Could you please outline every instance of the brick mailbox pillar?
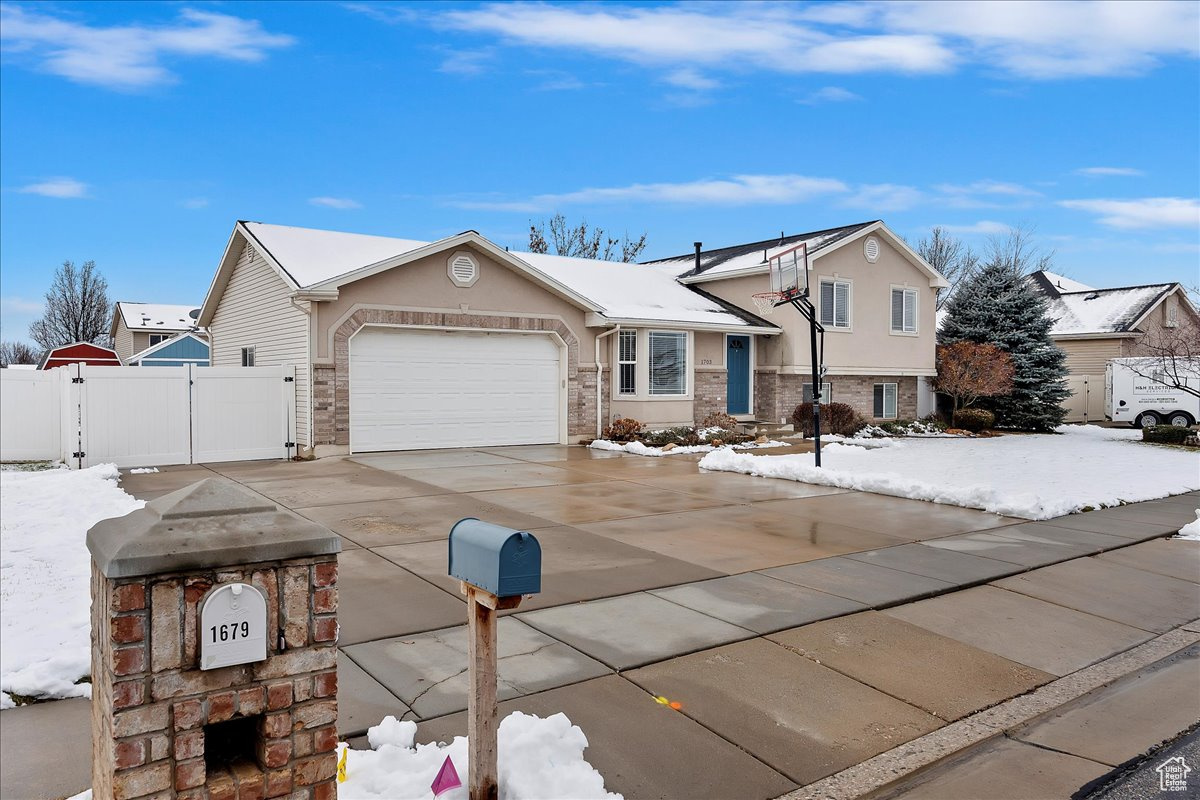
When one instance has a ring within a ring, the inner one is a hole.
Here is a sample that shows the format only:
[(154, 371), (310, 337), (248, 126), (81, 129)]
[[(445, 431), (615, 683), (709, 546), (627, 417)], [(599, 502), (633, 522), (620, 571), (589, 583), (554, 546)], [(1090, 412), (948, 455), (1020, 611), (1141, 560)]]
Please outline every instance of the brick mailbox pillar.
[(95, 800), (139, 798), (209, 800), (287, 797), (296, 800), (323, 800), (336, 797), (336, 723), (337, 553), (341, 546), (337, 536), (229, 480), (213, 478), (168, 494), (125, 516), (100, 522), (89, 531), (86, 542), (92, 555), (92, 787)]

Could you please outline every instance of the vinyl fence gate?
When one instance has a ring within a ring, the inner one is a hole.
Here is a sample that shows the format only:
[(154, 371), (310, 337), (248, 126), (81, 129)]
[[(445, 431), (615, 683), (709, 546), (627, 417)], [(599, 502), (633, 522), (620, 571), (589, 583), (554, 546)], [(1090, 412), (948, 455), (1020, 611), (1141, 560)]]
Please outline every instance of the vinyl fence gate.
[(0, 427), (0, 460), (59, 459), (76, 469), (114, 462), (118, 467), (159, 466), (222, 461), (289, 458), (295, 453), (295, 367), (110, 367), (75, 364), (46, 371), (0, 370)]

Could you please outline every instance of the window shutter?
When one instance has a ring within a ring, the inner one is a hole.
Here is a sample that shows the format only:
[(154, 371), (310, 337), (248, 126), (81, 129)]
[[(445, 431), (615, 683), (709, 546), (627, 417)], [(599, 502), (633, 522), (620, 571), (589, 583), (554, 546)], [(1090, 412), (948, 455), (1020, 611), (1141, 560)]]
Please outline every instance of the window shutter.
[(836, 283), (835, 318), (834, 323), (836, 327), (849, 327), (849, 300), (850, 284), (846, 283)]
[(835, 285), (831, 282), (821, 282), (820, 287), (820, 321), (822, 325), (829, 326), (834, 326), (834, 309)]
[(904, 331), (909, 332), (916, 332), (916, 304), (917, 296), (915, 291), (911, 290), (906, 290), (903, 294), (903, 321)]
[(904, 300), (904, 291), (900, 289), (892, 289), (891, 294), (891, 328), (894, 332), (903, 330)]

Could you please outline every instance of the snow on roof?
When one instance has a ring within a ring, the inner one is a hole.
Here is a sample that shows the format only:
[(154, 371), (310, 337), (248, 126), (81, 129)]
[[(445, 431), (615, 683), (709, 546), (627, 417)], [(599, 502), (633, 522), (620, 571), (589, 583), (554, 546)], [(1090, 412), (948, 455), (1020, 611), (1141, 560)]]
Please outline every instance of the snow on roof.
[(1040, 272), (1051, 284), (1058, 292), (1063, 293), (1086, 291), (1091, 291), (1095, 288), (1058, 274), (1043, 270)]
[(1160, 299), (1175, 288), (1176, 284), (1158, 284), (1154, 285), (1071, 292), (1050, 299), (1048, 315), (1056, 321), (1050, 333), (1055, 336), (1127, 332)]
[(311, 286), (352, 271), (419, 248), (430, 243), (422, 241), (250, 222), (243, 222), (244, 227), (257, 239), (256, 245), (264, 248), (292, 278), (300, 288)]
[[(658, 322), (703, 323), (740, 327), (763, 324), (749, 313), (733, 311), (727, 306), (679, 284), (671, 273), (632, 264), (513, 251), (512, 256), (604, 309), (604, 316), (613, 319), (634, 319)], [(244, 226), (301, 288), (318, 284), (367, 266), (416, 250), (429, 244), (423, 241), (246, 222)]]
[(712, 276), (759, 267), (766, 268), (769, 258), (778, 252), (792, 248), (804, 242), (810, 255), (877, 222), (871, 221), (831, 229), (791, 235), (763, 241), (733, 246), (701, 252), (699, 269), (696, 269), (694, 253), (646, 262), (648, 266), (659, 268), (680, 278), (701, 274)]
[(176, 305), (118, 302), (117, 307), (127, 328), (170, 331), (186, 331), (196, 325), (196, 321), (190, 317), (190, 312), (199, 307), (194, 305)]

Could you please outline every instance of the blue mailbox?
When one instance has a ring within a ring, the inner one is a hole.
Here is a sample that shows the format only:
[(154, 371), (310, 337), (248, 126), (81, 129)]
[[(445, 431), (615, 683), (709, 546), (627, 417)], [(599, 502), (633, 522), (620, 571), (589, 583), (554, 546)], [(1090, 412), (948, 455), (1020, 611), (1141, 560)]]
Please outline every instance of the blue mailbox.
[(541, 566), (540, 544), (532, 534), (471, 518), (465, 518), (456, 523), (451, 529), (449, 537), (449, 575), (499, 597), (516, 597), (540, 592)]

